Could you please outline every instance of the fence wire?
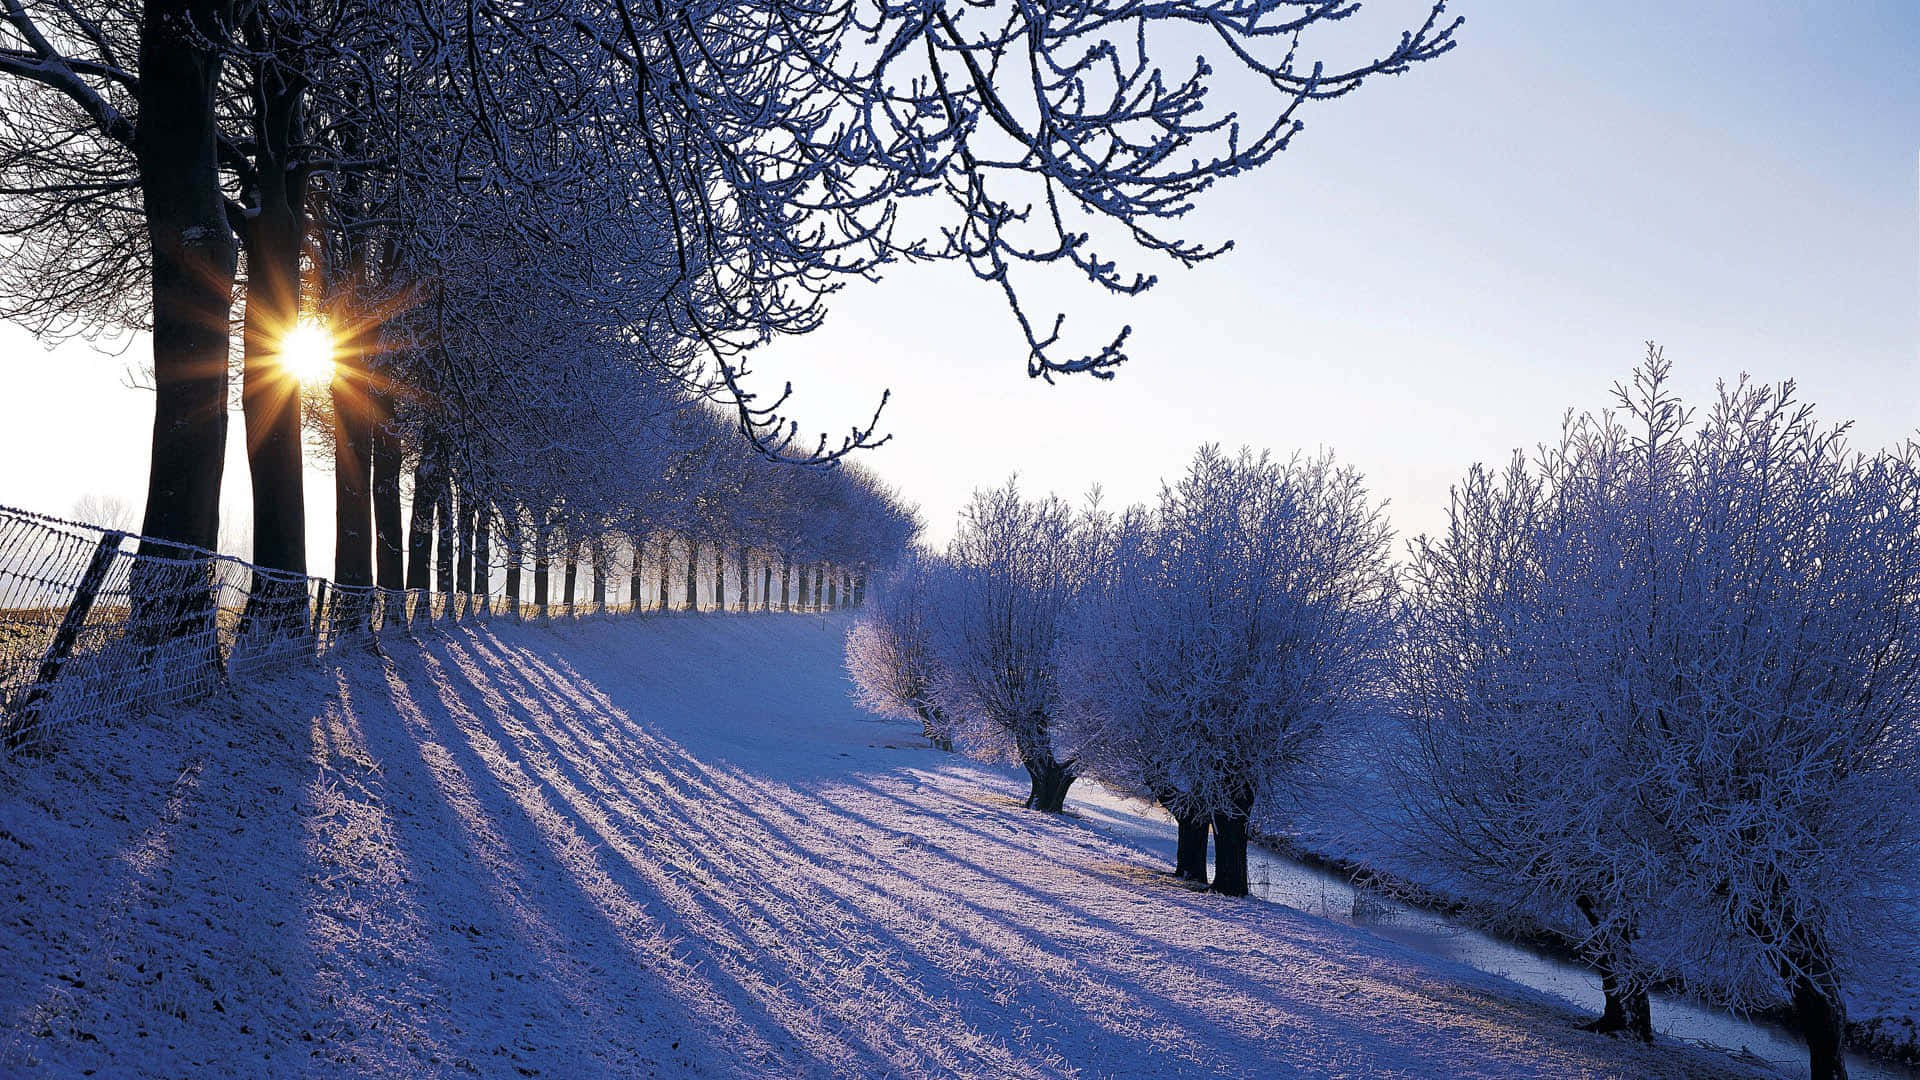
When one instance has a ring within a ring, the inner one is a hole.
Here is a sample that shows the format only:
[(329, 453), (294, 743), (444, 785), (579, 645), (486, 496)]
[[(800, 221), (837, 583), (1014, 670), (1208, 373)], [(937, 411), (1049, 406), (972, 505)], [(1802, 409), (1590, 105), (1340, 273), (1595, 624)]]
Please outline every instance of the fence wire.
[[(487, 590), (495, 579), (494, 566), (478, 567), (479, 592), (342, 587), (328, 579), (265, 569), (235, 557), (0, 505), (0, 755), (38, 744), (56, 728), (113, 716), (134, 715), (205, 697), (224, 681), (244, 684), (347, 645), (443, 623), (498, 615), (547, 620), (665, 610), (824, 611), (860, 603), (854, 575), (787, 567), (799, 580), (788, 581), (767, 563), (755, 590), (752, 574), (740, 578), (736, 592), (716, 595), (718, 581), (696, 573), (683, 607), (662, 574), (657, 595), (636, 595), (643, 578), (629, 570), (630, 589), (624, 598), (566, 600), (564, 588), (545, 606)], [(674, 567), (676, 589), (687, 585), (685, 561)], [(592, 596), (581, 573), (575, 594)], [(532, 588), (535, 574), (521, 574), (521, 589)], [(552, 586), (560, 586), (559, 564), (554, 565)], [(715, 566), (715, 573), (732, 575), (732, 566)]]
[(61, 726), (157, 709), (205, 696), (223, 681), (248, 682), (355, 640), (371, 640), (386, 632), (485, 614), (499, 605), (486, 596), (339, 586), (326, 579), (273, 571), (218, 553), (0, 506), (0, 743), (9, 751), (33, 744)]

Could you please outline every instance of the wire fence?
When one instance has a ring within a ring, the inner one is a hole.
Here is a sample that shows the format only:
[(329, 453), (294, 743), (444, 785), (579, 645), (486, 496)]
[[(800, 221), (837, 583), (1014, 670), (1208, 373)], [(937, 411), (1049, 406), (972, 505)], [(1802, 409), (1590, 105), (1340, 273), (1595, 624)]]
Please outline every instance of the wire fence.
[[(268, 570), (235, 557), (0, 505), (0, 747), (7, 753), (40, 745), (55, 728), (170, 706), (204, 697), (224, 682), (245, 683), (356, 641), (371, 643), (389, 633), (410, 633), (435, 625), (501, 615), (548, 620), (659, 609), (645, 602), (563, 601), (538, 607), (503, 593), (343, 587), (327, 579)], [(735, 597), (728, 609), (746, 610), (745, 597)], [(496, 576), (485, 567), (477, 580), (490, 583)], [(794, 606), (820, 611), (826, 603)], [(760, 610), (774, 609), (767, 596)]]

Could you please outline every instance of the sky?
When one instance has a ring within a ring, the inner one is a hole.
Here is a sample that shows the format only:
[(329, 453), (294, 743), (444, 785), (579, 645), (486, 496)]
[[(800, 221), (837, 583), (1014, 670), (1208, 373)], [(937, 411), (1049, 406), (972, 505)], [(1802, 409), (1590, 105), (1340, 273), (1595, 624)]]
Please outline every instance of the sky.
[[(1602, 408), (1653, 340), (1665, 348), (1682, 395), (1704, 406), (1718, 378), (1793, 379), (1824, 419), (1853, 421), (1855, 446), (1873, 448), (1914, 436), (1920, 421), (1920, 3), (1890, 2), (1459, 0), (1460, 47), (1440, 59), (1304, 114), (1307, 129), (1266, 169), (1216, 189), (1180, 229), (1187, 238), (1236, 241), (1236, 249), (1122, 306), (1048, 272), (1022, 278), (1033, 309), (1066, 308), (1069, 334), (1089, 344), (1130, 323), (1130, 361), (1113, 381), (1027, 379), (1023, 344), (995, 289), (952, 267), (908, 267), (839, 294), (821, 331), (770, 345), (754, 362), (762, 380), (795, 384), (791, 415), (804, 429), (837, 432), (866, 419), (884, 389), (893, 391), (881, 424), (892, 440), (863, 459), (924, 510), (930, 541), (943, 544), (970, 492), (1018, 473), (1024, 488), (1076, 496), (1099, 484), (1110, 504), (1149, 499), (1206, 441), (1287, 452), (1327, 449), (1362, 471), (1403, 537), (1443, 527), (1449, 487), (1475, 462), (1497, 462), (1555, 436), (1564, 410)], [(114, 357), (73, 342), (47, 350), (19, 328), (0, 324), (0, 503), (63, 513), (84, 493), (142, 497), (151, 396), (125, 384), (139, 340)], [(308, 474), (312, 566), (330, 570), (331, 485), (323, 472)], [(1411, 23), (1404, 0), (1372, 0), (1354, 35)], [(236, 417), (224, 500), (237, 519), (248, 499)]]

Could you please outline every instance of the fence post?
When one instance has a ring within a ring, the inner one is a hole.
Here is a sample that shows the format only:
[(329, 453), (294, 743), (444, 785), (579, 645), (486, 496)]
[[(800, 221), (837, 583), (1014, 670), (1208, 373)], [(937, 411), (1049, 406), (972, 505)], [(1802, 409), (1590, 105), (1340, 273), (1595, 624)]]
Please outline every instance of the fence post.
[(16, 716), (4, 732), (4, 744), (9, 751), (21, 744), (38, 725), (38, 704), (46, 695), (76, 643), (125, 533), (110, 530), (104, 533), (98, 542), (72, 600), (68, 604), (61, 623), (38, 668), (35, 680), (24, 692)]
[(327, 606), (329, 581), (325, 578), (315, 578), (316, 586), (311, 626), (316, 656), (320, 652), (323, 635), (323, 621), (330, 627), (333, 621), (330, 617)]

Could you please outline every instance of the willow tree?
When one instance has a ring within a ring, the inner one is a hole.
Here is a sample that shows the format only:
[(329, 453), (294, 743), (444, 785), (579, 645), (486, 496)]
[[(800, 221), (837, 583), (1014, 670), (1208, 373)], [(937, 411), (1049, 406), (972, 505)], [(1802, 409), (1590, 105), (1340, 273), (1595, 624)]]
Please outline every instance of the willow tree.
[(1668, 388), (1670, 366), (1655, 349), (1630, 383), (1616, 388), (1618, 412), (1569, 419), (1561, 443), (1495, 477), (1476, 469), (1458, 495), (1449, 532), (1416, 547), (1406, 679), (1415, 746), (1410, 824), (1430, 841), (1430, 855), (1483, 902), (1570, 928), (1602, 973), (1608, 1008), (1599, 1025), (1651, 1038), (1645, 988), (1667, 978), (1708, 999), (1742, 1007), (1787, 1006), (1808, 1043), (1812, 1076), (1843, 1077), (1848, 966), (1912, 942), (1893, 904), (1914, 878), (1920, 830), (1920, 650), (1914, 641), (1920, 578), (1920, 447), (1860, 454), (1795, 400), (1792, 383), (1726, 385), (1700, 422)]

